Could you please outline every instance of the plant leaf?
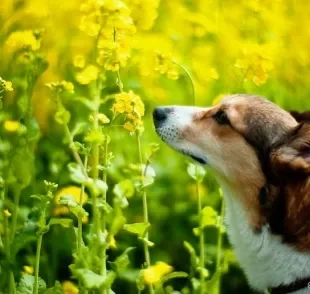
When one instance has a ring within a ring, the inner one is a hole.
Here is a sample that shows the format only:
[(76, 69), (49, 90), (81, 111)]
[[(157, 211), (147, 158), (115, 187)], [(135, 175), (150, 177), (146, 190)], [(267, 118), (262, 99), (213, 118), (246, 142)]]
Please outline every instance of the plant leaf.
[[(34, 280), (35, 280), (34, 276), (26, 274), (27, 275), (23, 275), (20, 281), (16, 290), (16, 293), (19, 294), (33, 294)], [(38, 281), (39, 286), (39, 290), (38, 292), (39, 294), (43, 294), (45, 292), (46, 288), (46, 284), (43, 279), (42, 280), (39, 276), (39, 283)]]
[(88, 269), (76, 269), (75, 272), (76, 276), (82, 280), (84, 285), (88, 289), (96, 288), (97, 289), (104, 285), (106, 287), (104, 288), (109, 288), (112, 284), (116, 278), (116, 274), (114, 272), (110, 271), (109, 271), (107, 276), (105, 277), (101, 276), (92, 271)]
[(184, 240), (184, 245), (187, 251), (189, 252), (190, 256), (190, 257), (192, 268), (196, 269), (198, 264), (197, 257), (195, 250), (189, 242), (185, 241)]
[(64, 218), (51, 218), (49, 222), (49, 226), (53, 225), (57, 225), (57, 224), (62, 226), (66, 228), (68, 228), (72, 226), (72, 219)]
[(150, 226), (150, 223), (148, 223), (142, 222), (144, 223), (140, 223), (126, 224), (124, 225), (124, 229), (129, 232), (137, 235), (142, 238), (146, 235), (145, 234)]
[(113, 264), (115, 268), (118, 271), (125, 269), (130, 263), (130, 262), (129, 258), (128, 253), (135, 249), (135, 247), (129, 247), (119, 256), (118, 256), (114, 262), (110, 262), (112, 266)]
[(164, 283), (172, 279), (179, 278), (187, 278), (188, 276), (189, 275), (185, 272), (178, 271), (180, 272), (173, 272), (168, 274), (162, 278), (162, 283)]
[(54, 287), (50, 288), (49, 288), (43, 293), (46, 294), (63, 294), (62, 287), (59, 281), (56, 281)]
[(84, 183), (86, 180), (85, 175), (83, 173), (82, 169), (80, 165), (76, 163), (69, 163), (68, 166), (69, 171), (71, 179), (76, 182), (79, 183)]

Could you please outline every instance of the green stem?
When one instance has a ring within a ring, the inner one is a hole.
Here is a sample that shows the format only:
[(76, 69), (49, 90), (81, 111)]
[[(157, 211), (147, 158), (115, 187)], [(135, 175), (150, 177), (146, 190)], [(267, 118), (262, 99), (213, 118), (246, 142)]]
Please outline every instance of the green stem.
[(199, 251), (200, 251), (199, 258), (200, 278), (200, 293), (203, 294), (204, 292), (204, 284), (205, 280), (204, 275), (204, 268), (205, 264), (204, 253), (204, 233), (203, 226), (202, 221), (203, 223), (202, 214), (202, 199), (199, 187), (199, 183), (197, 181), (196, 184), (196, 193), (198, 201), (198, 205), (199, 225), (199, 242), (200, 246)]
[[(92, 205), (94, 220), (94, 228), (97, 236), (98, 242), (100, 239), (101, 230), (100, 223), (100, 212), (97, 206), (97, 195), (93, 192), (92, 199)], [(99, 171), (98, 167), (99, 165), (99, 144), (97, 143), (93, 143), (92, 148), (92, 167), (91, 165), (92, 178), (96, 180), (99, 178)], [(94, 96), (94, 100), (96, 107), (96, 108), (93, 113), (93, 119), (94, 117), (93, 125), (93, 129), (98, 131), (99, 127), (99, 122), (98, 118), (100, 103), (101, 83), (102, 82), (98, 81), (98, 85), (96, 85), (96, 92)]]
[(9, 287), (10, 290), (9, 291), (10, 294), (16, 294), (16, 289), (14, 275), (12, 270), (11, 269), (9, 276), (10, 289)]
[[(9, 263), (11, 258), (10, 245), (9, 226), (8, 217), (5, 212), (6, 197), (7, 189), (6, 183), (4, 183), (3, 189), (1, 193), (2, 206), (3, 226), (4, 233), (3, 236), (3, 241), (4, 251), (7, 257), (7, 261), (8, 259)], [(9, 277), (9, 292), (10, 294), (14, 294), (16, 293), (16, 289), (14, 275), (13, 271), (10, 268)]]
[[(77, 253), (80, 258), (81, 255), (81, 249), (83, 242), (82, 221), (82, 217), (79, 216), (78, 219), (78, 230), (77, 247)], [(85, 184), (82, 184), (81, 189), (79, 202), (79, 206), (82, 207), (83, 203), (83, 199), (85, 188)], [(88, 160), (88, 156), (86, 155), (85, 154), (84, 164), (84, 168), (87, 169)]]
[(70, 131), (68, 125), (69, 124), (65, 124), (64, 126), (65, 134), (67, 137), (69, 141), (69, 147), (75, 160), (79, 165), (80, 166), (84, 176), (85, 176), (86, 180), (88, 177), (87, 172), (85, 168), (82, 160), (80, 156), (76, 150), (74, 146), (74, 142)]
[[(105, 183), (107, 182), (107, 171), (108, 147), (108, 135), (106, 135), (104, 146), (103, 155), (103, 168), (104, 166), (103, 174), (102, 178)], [(100, 274), (104, 277), (108, 276), (107, 275), (107, 270), (106, 266), (107, 258), (106, 252), (107, 246), (103, 246), (101, 254), (102, 265)], [(104, 212), (103, 211), (102, 218), (102, 222), (101, 220), (102, 227), (102, 231), (105, 232), (106, 230), (106, 217)], [(107, 294), (108, 292), (106, 288), (102, 288), (101, 294)], [(106, 202), (106, 191), (104, 191), (103, 196), (103, 200), (105, 204)]]
[(220, 293), (221, 281), (221, 264), (222, 246), (222, 235), (223, 235), (221, 231), (223, 223), (224, 213), (224, 208), (225, 204), (223, 198), (220, 200), (222, 201), (221, 206), (220, 217), (218, 233), (217, 248), (216, 268), (216, 270), (217, 274), (218, 273), (217, 285), (216, 287), (217, 293)]
[(40, 233), (39, 237), (38, 237), (36, 253), (35, 268), (35, 276), (34, 289), (33, 294), (38, 294), (39, 285), (38, 280), (39, 282), (39, 273), (40, 257), (42, 242), (43, 237), (43, 233)]
[(13, 242), (16, 230), (17, 223), (18, 209), (20, 197), (20, 192), (21, 192), (19, 187), (18, 186), (14, 192), (14, 206), (13, 210), (12, 225), (11, 235), (10, 242), (11, 243)]
[[(147, 196), (145, 188), (142, 188), (143, 209), (143, 215), (144, 223), (148, 223), (149, 222), (148, 215)], [(139, 157), (139, 161), (141, 168), (141, 172), (142, 182), (144, 178), (144, 173), (142, 167), (143, 163), (141, 146), (140, 137), (138, 133), (136, 133), (136, 138), (137, 146)], [(151, 263), (150, 258), (149, 248), (147, 244), (147, 243), (149, 236), (148, 231), (145, 235), (146, 242), (144, 242), (144, 254), (146, 267), (150, 267)], [(153, 285), (149, 285), (149, 291), (150, 293), (154, 293)]]
[(4, 233), (3, 238), (4, 250), (7, 255), (9, 255), (10, 246), (9, 245), (9, 238), (8, 227), (8, 223), (7, 216), (5, 212), (6, 196), (6, 185), (4, 182), (3, 190), (1, 191), (2, 209), (2, 214), (4, 222), (4, 229), (3, 227)]

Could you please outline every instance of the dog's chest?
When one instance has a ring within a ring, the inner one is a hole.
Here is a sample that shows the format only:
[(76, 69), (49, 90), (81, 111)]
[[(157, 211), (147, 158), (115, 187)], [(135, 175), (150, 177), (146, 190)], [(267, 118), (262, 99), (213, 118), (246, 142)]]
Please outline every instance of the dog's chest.
[[(242, 205), (234, 200), (235, 195), (231, 195), (224, 191), (226, 203), (226, 222), (229, 239), (233, 246), (238, 260), (245, 273), (250, 284), (255, 290), (263, 291), (267, 288), (277, 286), (281, 284), (289, 284), (301, 278), (310, 276), (310, 254), (299, 252), (285, 244), (282, 243), (280, 236), (276, 236), (271, 233), (266, 225), (260, 233), (255, 233), (248, 224), (246, 213), (242, 207)], [(300, 291), (295, 293), (301, 294), (303, 292)]]

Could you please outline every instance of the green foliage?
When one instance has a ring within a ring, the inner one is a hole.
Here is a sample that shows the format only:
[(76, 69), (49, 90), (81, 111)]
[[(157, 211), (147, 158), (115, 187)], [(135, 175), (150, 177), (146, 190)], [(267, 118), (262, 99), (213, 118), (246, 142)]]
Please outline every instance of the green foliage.
[[(18, 284), (18, 286), (16, 290), (17, 294), (33, 294), (34, 288), (34, 276), (30, 275), (23, 275), (23, 276)], [(40, 278), (39, 281), (39, 292), (37, 293), (44, 294), (46, 289), (46, 285), (45, 281)]]
[(132, 224), (125, 224), (124, 227), (125, 230), (131, 233), (136, 234), (140, 237), (143, 238), (145, 235), (150, 226), (150, 223), (134, 223)]

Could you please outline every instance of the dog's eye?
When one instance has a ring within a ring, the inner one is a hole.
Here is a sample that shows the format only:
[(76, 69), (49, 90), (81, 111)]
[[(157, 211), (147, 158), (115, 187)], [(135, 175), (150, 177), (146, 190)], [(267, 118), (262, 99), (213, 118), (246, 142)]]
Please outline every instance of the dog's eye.
[(227, 124), (229, 124), (229, 120), (225, 111), (221, 110), (218, 111), (218, 112), (213, 115), (213, 117), (218, 123), (222, 125)]

